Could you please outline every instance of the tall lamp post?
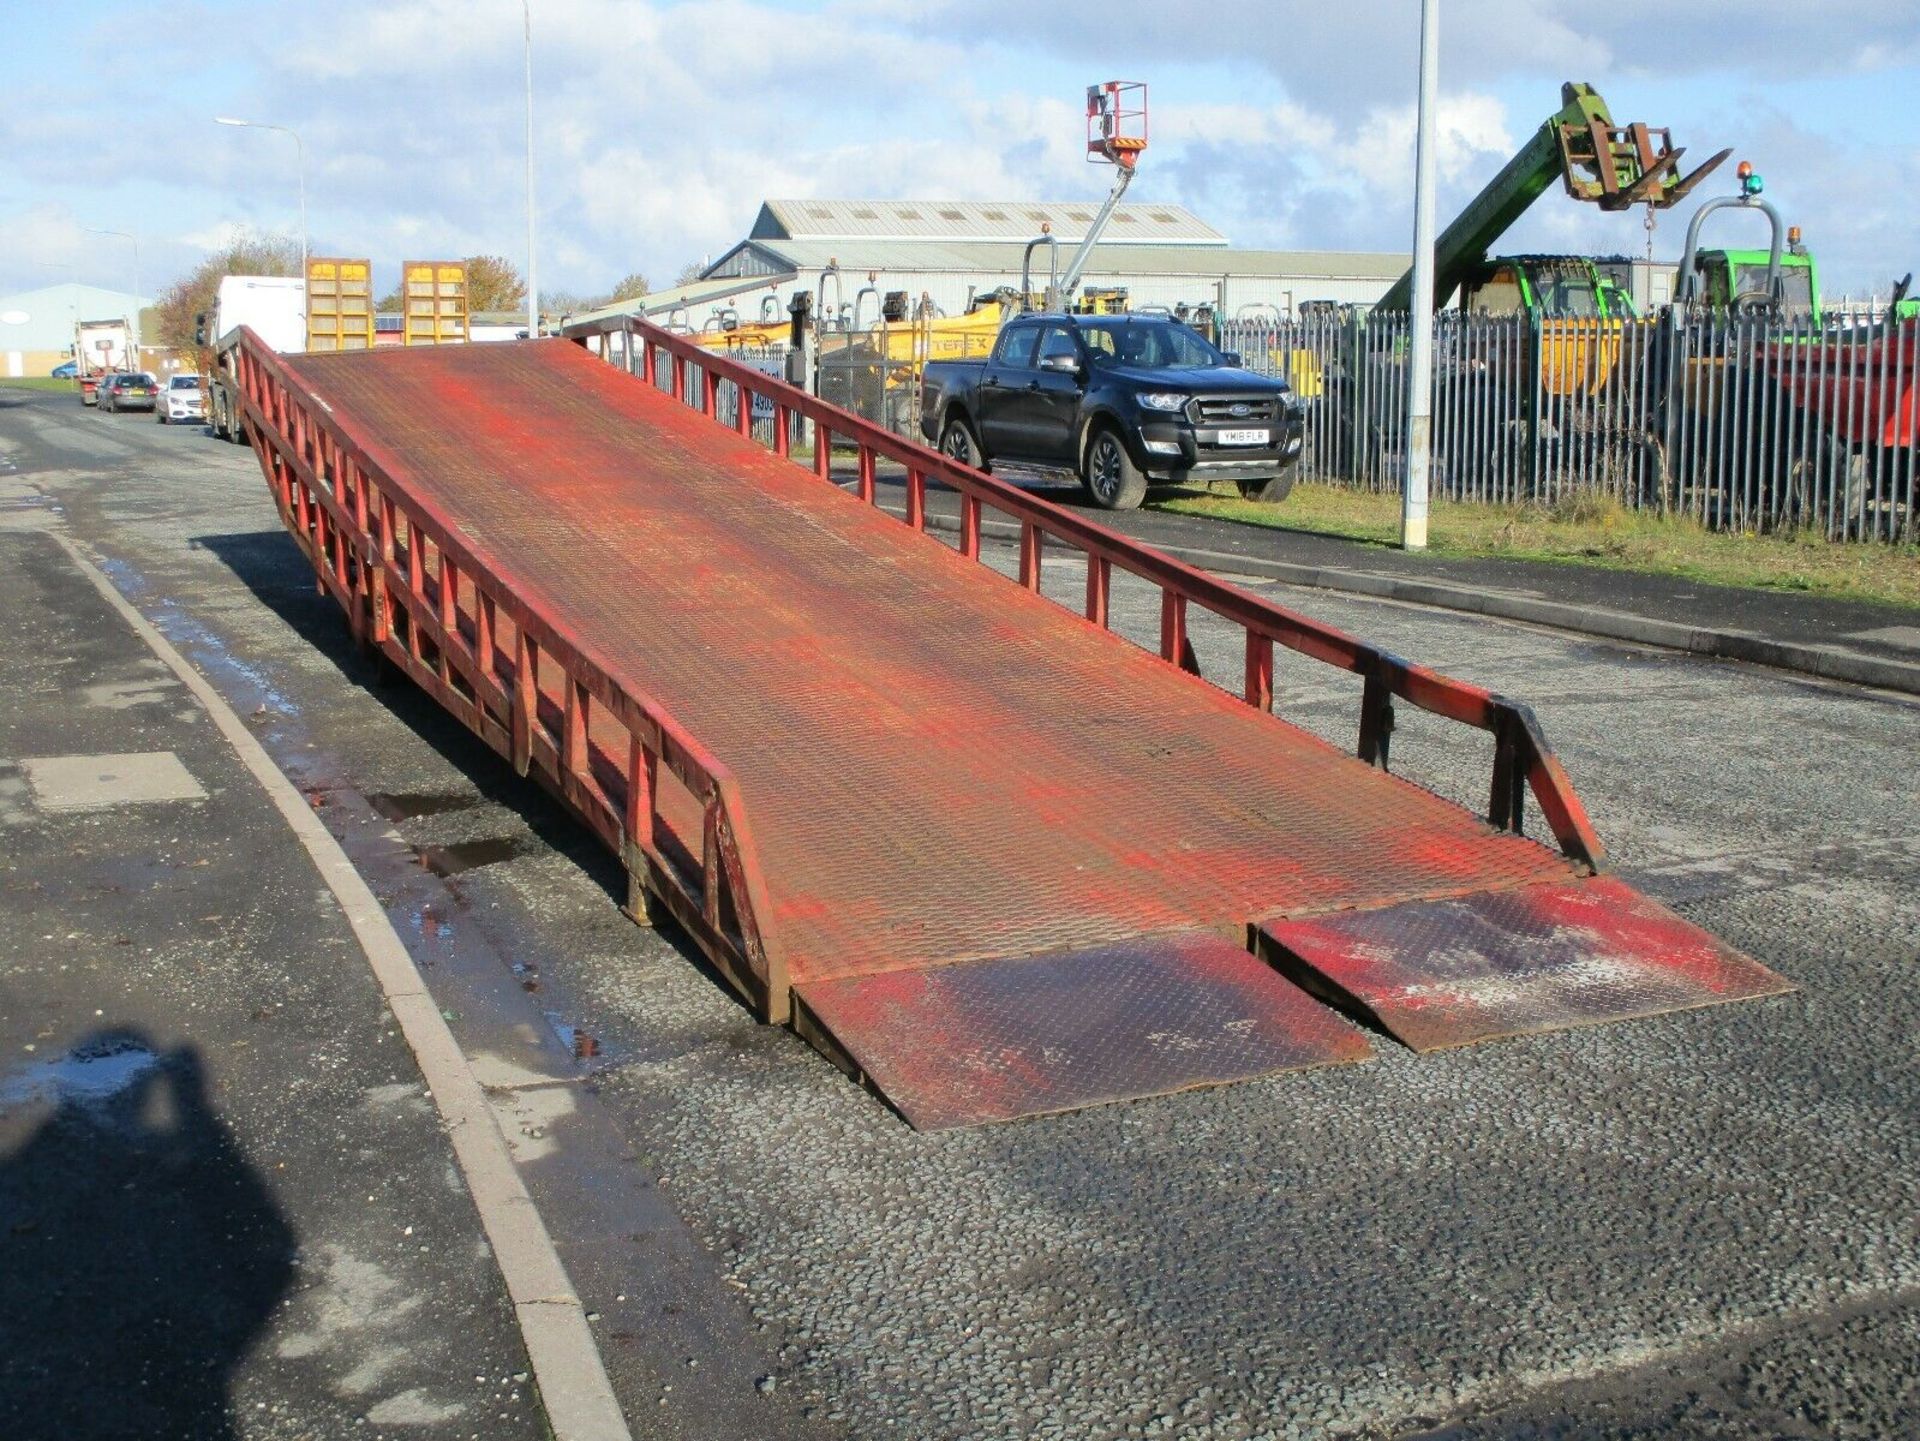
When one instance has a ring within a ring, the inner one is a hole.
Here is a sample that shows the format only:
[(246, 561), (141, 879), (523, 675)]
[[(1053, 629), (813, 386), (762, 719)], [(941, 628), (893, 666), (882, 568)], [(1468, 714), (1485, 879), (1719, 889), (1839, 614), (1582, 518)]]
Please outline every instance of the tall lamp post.
[(301, 241), (300, 245), (301, 257), (300, 273), (303, 281), (307, 274), (308, 244), (307, 216), (304, 177), (304, 148), (300, 136), (290, 127), (229, 117), (215, 117), (215, 123), (228, 126), (274, 130), (287, 134), (293, 138), (296, 147), (300, 213)]
[(1410, 310), (1409, 417), (1406, 445), (1407, 465), (1403, 486), (1401, 545), (1406, 550), (1425, 549), (1427, 544), (1431, 450), (1432, 372), (1435, 266), (1435, 135), (1438, 56), (1438, 0), (1422, 0), (1416, 157), (1413, 291)]
[(525, 74), (525, 148), (527, 237), (528, 338), (539, 339), (539, 316), (535, 240), (533, 97), (530, 0), (522, 0)]
[(87, 233), (102, 235), (126, 239), (132, 243), (134, 261), (133, 272), (134, 284), (133, 291), (138, 296), (141, 291), (141, 279), (140, 246), (137, 234), (108, 229), (89, 227), (81, 227)]

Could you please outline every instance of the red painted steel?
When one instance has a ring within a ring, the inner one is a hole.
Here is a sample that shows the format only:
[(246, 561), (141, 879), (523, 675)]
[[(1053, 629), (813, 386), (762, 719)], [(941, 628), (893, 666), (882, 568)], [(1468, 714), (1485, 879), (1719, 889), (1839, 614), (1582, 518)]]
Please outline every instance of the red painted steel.
[(823, 1029), (846, 1068), (867, 1078), (917, 1129), (934, 1130), (1208, 1086), (1296, 1069), (1365, 1059), (1372, 1052), (1366, 1036), (1274, 971), (1252, 960), (1239, 940), (1191, 932), (1131, 939), (1080, 951), (872, 974), (797, 986), (803, 1028)]
[[(285, 521), (365, 644), (377, 648), (504, 756), (555, 791), (626, 861), (636, 919), (659, 907), (674, 916), (766, 1020), (789, 1020), (794, 986), (808, 1000), (845, 981), (1047, 953), (1103, 954), (1145, 936), (1197, 931), (1233, 940), (1243, 968), (1234, 993), (1267, 995), (1275, 1027), (1298, 1030), (1240, 943), (1255, 918), (1395, 905), (1590, 876), (1601, 848), (1527, 709), (1372, 649), (721, 359), (649, 330), (622, 335), (637, 380), (563, 341), (280, 358), (248, 336), (239, 355), (248, 429)], [(862, 476), (884, 455), (963, 491), (962, 545), (956, 551), (827, 484), (827, 443), (806, 464), (757, 446), (720, 413), (766, 395), (782, 430), (799, 414), (860, 445)], [(1385, 770), (1396, 698), (1494, 734), (1493, 827)], [(1357, 760), (1270, 714), (1275, 644), (1356, 672), (1366, 680)], [(1243, 626), (1248, 638), (1245, 700), (1200, 680), (1187, 630), (1195, 607)], [(1163, 660), (1104, 628), (1114, 566), (1161, 587)], [(981, 508), (1013, 515), (1026, 529), (1022, 585), (977, 564)], [(1088, 555), (1087, 618), (1037, 593), (1042, 558), (1062, 545)], [(1516, 834), (1528, 788), (1568, 859)], [(988, 982), (952, 968), (926, 984), (951, 996)]]
[(1761, 348), (1764, 362), (1793, 401), (1828, 426), (1837, 438), (1850, 445), (1894, 448), (1920, 445), (1920, 318), (1886, 322), (1877, 331), (1805, 342), (1773, 342)]
[[(1496, 744), (1489, 818), (1501, 828), (1520, 832), (1523, 793), (1530, 791), (1562, 852), (1596, 870), (1604, 866), (1604, 849), (1529, 707), (1382, 651), (1330, 626), (1253, 595), (998, 478), (964, 466), (759, 372), (629, 315), (575, 325), (565, 332), (643, 379), (711, 415), (720, 384), (730, 385), (739, 404), (752, 397), (773, 413), (774, 454), (782, 454), (792, 422), (803, 419), (816, 429), (812, 473), (825, 480), (834, 448), (854, 448), (864, 478), (879, 456), (896, 461), (923, 478), (935, 478), (961, 493), (960, 554), (978, 558), (982, 510), (989, 507), (1022, 525), (1023, 549), (1043, 536), (1047, 545), (1082, 554), (1089, 567), (1086, 616), (1105, 627), (1111, 569), (1118, 567), (1246, 632), (1249, 647), (1278, 645), (1363, 677), (1369, 687), (1357, 745), (1360, 756), (1384, 767), (1394, 699), (1494, 735)], [(1258, 705), (1257, 676), (1249, 672), (1245, 699)], [(920, 530), (924, 518), (909, 508), (908, 523)], [(874, 501), (873, 487), (862, 484), (861, 500)], [(689, 387), (689, 374), (700, 375), (700, 385)], [(1023, 562), (1023, 584), (1032, 576)]]
[(1259, 929), (1284, 974), (1422, 1052), (1504, 1037), (1632, 1018), (1788, 992), (1794, 988), (1783, 979), (1611, 876), (1575, 883), (1552, 883), (1450, 899), (1270, 922)]

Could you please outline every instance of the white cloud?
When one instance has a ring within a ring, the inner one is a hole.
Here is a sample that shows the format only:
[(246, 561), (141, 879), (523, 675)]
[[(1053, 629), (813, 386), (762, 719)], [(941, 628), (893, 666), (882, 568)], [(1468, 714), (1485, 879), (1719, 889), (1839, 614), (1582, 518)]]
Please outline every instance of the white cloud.
[[(832, 0), (809, 12), (759, 0), (533, 0), (541, 274), (545, 284), (590, 292), (637, 268), (661, 283), (685, 262), (732, 244), (766, 195), (1097, 197), (1108, 176), (1084, 162), (1079, 87), (1106, 72), (1155, 81), (1154, 140), (1134, 194), (1189, 204), (1241, 244), (1404, 249), (1411, 224), (1413, 12), (1409, 0), (1347, 0), (1339, 6), (1281, 6), (1269, 0), (1212, 0), (1201, 10), (1169, 0), (923, 0)], [(191, 28), (223, 27), (219, 52), (98, 21), (75, 53), (116, 87), (126, 125), (142, 134), (186, 133), (163, 176), (72, 142), (97, 120), (55, 73), (0, 99), (0, 148), (14, 166), (0, 211), (124, 216), (152, 235), (149, 279), (161, 279), (239, 228), (289, 230), (296, 214), (291, 149), (285, 137), (212, 127), (215, 112), (295, 125), (306, 144), (313, 247), (372, 255), (383, 272), (423, 252), (524, 254), (521, 20), (513, 0), (338, 0), (325, 6), (244, 6), (181, 11)], [(1463, 202), (1557, 99), (1558, 75), (1583, 74), (1638, 97), (1652, 75), (1684, 76), (1715, 65), (1766, 96), (1767, 77), (1920, 65), (1912, 0), (1838, 0), (1820, 7), (1756, 0), (1733, 23), (1708, 0), (1618, 0), (1603, 11), (1576, 11), (1541, 0), (1486, 0), (1445, 10), (1439, 165), (1443, 213)], [(1920, 255), (1920, 227), (1895, 200), (1913, 148), (1878, 135), (1852, 147), (1823, 132), (1819, 115), (1787, 121), (1760, 102), (1738, 112), (1644, 115), (1702, 147), (1714, 133), (1749, 142), (1818, 226), (1836, 279)], [(1638, 223), (1543, 201), (1516, 235), (1637, 250)], [(32, 244), (88, 252), (43, 225)]]

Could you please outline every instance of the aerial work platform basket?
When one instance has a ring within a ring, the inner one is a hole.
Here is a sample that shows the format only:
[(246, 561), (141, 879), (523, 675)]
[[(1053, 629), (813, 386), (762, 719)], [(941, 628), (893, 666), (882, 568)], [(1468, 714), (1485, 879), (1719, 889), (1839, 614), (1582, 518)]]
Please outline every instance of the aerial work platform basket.
[[(285, 522), (356, 631), (516, 767), (556, 792), (626, 863), (635, 919), (671, 916), (763, 1020), (789, 1024), (922, 1128), (973, 1124), (1362, 1058), (1380, 1030), (1419, 1050), (1773, 993), (1785, 982), (1613, 878), (1572, 788), (1526, 707), (1398, 659), (642, 322), (619, 318), (568, 340), (281, 358), (249, 336), (240, 351), (250, 433)], [(1488, 734), (1494, 763), (1484, 817), (1388, 771), (1395, 705), (1415, 707)], [(1359, 742), (1347, 753), (1275, 715), (1276, 653), (1309, 657), (1361, 678)], [(1110, 625), (1115, 569), (1159, 590), (1158, 649), (1140, 649)], [(1245, 636), (1231, 691), (1202, 678), (1188, 625), (1204, 610)], [(1018, 578), (982, 565), (984, 512), (1019, 525)], [(1042, 594), (1042, 575), (1084, 563), (1084, 605), (1068, 610)], [(928, 533), (928, 487), (959, 492), (956, 544)], [(904, 466), (904, 518), (876, 505), (880, 461)], [(851, 493), (831, 483), (835, 443), (857, 460)], [(1530, 795), (1554, 847), (1521, 833)], [(811, 421), (811, 454), (789, 443)]]

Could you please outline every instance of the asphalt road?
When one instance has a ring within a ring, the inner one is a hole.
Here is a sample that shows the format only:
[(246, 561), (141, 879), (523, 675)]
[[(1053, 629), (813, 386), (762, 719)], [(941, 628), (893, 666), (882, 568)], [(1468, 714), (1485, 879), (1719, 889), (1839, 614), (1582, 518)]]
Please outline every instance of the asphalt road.
[[(0, 395), (0, 448), (134, 600), (228, 692), (293, 775), (333, 800), (323, 813), (349, 837), (370, 804), (396, 823), (418, 859), (411, 890), (388, 885), (457, 1034), (500, 1024), (467, 998), (486, 983), (531, 999), (588, 1060), (526, 1096), (524, 1168), (584, 1297), (604, 1295), (601, 1344), (624, 1400), (675, 1415), (689, 1390), (730, 1407), (767, 1406), (757, 1434), (947, 1437), (1897, 1437), (1920, 1431), (1920, 1099), (1916, 782), (1920, 705), (1841, 687), (1388, 604), (1269, 588), (1280, 601), (1534, 705), (1626, 877), (1800, 985), (1783, 998), (1417, 1058), (1384, 1044), (1371, 1063), (983, 1130), (917, 1136), (790, 1034), (756, 1026), (671, 934), (639, 931), (618, 914), (619, 873), (540, 794), (404, 687), (375, 689), (280, 528), (250, 455), (194, 432), (83, 412), (68, 397)], [(1395, 768), (1472, 804), (1484, 800), (1483, 738), (1403, 713)], [(1296, 658), (1277, 677), (1282, 713), (1347, 745), (1357, 718), (1357, 686)], [(1119, 586), (1113, 610), (1130, 635), (1157, 635), (1156, 599)], [(1197, 624), (1193, 640), (1208, 673), (1234, 675), (1238, 641)], [(482, 954), (456, 965), (437, 948), (469, 935)], [(1075, 590), (1077, 571), (1056, 563), (1049, 583)], [(674, 1346), (701, 1363), (669, 1379)]]
[(0, 696), (0, 1083), (0, 1434), (14, 1441), (62, 1438), (284, 1441), (345, 1434), (441, 1441), (547, 1437), (512, 1307), (445, 1132), (349, 927), (295, 836), (206, 714), (46, 529), (44, 507), (24, 505), (0, 462)]

